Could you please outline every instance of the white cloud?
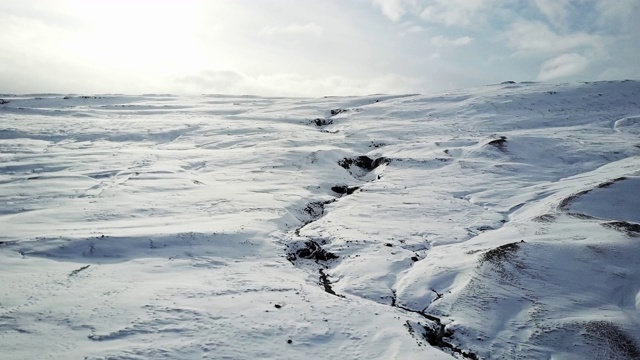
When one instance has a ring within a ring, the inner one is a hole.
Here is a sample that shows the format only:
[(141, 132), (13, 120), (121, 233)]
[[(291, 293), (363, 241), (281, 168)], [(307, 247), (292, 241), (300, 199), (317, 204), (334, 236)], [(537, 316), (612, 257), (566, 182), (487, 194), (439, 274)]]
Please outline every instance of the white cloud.
[(452, 38), (447, 38), (441, 35), (431, 38), (431, 43), (436, 46), (440, 47), (444, 47), (451, 46), (456, 47), (468, 45), (473, 41), (473, 38), (466, 36), (450, 39)]
[(582, 72), (587, 68), (589, 63), (588, 59), (581, 55), (576, 53), (570, 53), (566, 54), (562, 54), (543, 63), (536, 80), (543, 81), (555, 80), (560, 78), (564, 78), (576, 75)]
[[(151, 13), (145, 2), (119, 0), (109, 1), (55, 0), (0, 0), (0, 92), (194, 92), (249, 93), (269, 95), (311, 95), (437, 91), (500, 81), (505, 78), (522, 79), (534, 78), (549, 79), (581, 70), (569, 79), (639, 78), (640, 38), (640, 0), (532, 0), (526, 3), (518, 0), (373, 0), (339, 1), (286, 0), (287, 5), (251, 0), (229, 2), (161, 0)], [(231, 73), (219, 72), (207, 73), (206, 69), (233, 69)]]
[(425, 29), (417, 25), (413, 25), (405, 29), (405, 32), (410, 33), (420, 33), (425, 31)]
[(550, 23), (559, 28), (566, 28), (567, 19), (569, 14), (569, 10), (570, 0), (534, 0), (534, 3), (539, 11), (546, 16)]
[(407, 15), (413, 15), (418, 17), (424, 21), (439, 24), (464, 27), (480, 22), (479, 15), (482, 11), (490, 8), (497, 0), (371, 0), (372, 4), (376, 7), (380, 9), (385, 16), (395, 22), (398, 21)]
[(595, 5), (599, 15), (599, 22), (601, 26), (619, 28), (631, 28), (640, 29), (638, 18), (640, 15), (640, 1), (636, 0), (598, 0)]
[(284, 34), (291, 35), (308, 35), (321, 36), (323, 32), (323, 28), (315, 23), (309, 23), (304, 25), (295, 24), (291, 24), (287, 26), (276, 26), (264, 27), (261, 29), (259, 34), (263, 36), (275, 36)]
[(490, 1), (486, 0), (434, 0), (421, 11), (420, 16), (423, 20), (434, 23), (443, 24), (447, 26), (454, 26), (465, 27), (481, 21), (479, 14), (490, 6)]
[(563, 35), (558, 34), (547, 27), (543, 22), (520, 20), (512, 24), (511, 28), (505, 34), (508, 45), (515, 50), (518, 55), (553, 54), (579, 49), (595, 54), (603, 54), (605, 46), (605, 39), (599, 35), (595, 35), (579, 32)]
[(393, 21), (398, 21), (406, 13), (405, 4), (406, 0), (372, 0), (374, 5), (380, 9), (384, 15)]

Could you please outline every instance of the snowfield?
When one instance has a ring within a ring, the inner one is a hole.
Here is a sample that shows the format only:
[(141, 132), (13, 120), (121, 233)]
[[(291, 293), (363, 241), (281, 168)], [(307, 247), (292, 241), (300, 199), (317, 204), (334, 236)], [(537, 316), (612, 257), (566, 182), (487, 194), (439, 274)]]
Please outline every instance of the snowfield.
[(435, 95), (336, 97), (313, 99), (242, 96), (105, 95), (95, 96), (45, 94), (0, 96), (0, 359), (640, 359), (640, 81), (570, 84), (508, 83)]

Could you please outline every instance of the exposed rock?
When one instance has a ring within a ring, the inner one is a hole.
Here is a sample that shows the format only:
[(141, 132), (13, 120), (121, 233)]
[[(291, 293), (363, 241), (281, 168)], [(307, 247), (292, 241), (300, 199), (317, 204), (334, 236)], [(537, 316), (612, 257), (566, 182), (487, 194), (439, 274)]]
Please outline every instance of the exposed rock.
[(507, 140), (506, 136), (501, 136), (497, 139), (496, 139), (489, 141), (486, 145), (494, 146), (495, 147), (499, 150), (501, 151), (505, 151), (506, 150), (505, 146), (506, 147)]
[(371, 171), (383, 164), (387, 164), (390, 163), (390, 159), (383, 157), (378, 158), (374, 160), (367, 156), (363, 155), (352, 158), (344, 158), (337, 163), (342, 167), (349, 170), (352, 166), (356, 166), (367, 171)]
[(327, 251), (322, 248), (317, 242), (312, 240), (308, 240), (303, 243), (302, 247), (293, 250), (287, 254), (287, 259), (292, 262), (298, 259), (298, 258), (315, 260), (316, 261), (328, 261), (339, 257), (333, 253)]
[(338, 108), (339, 109), (334, 109), (330, 110), (330, 114), (331, 116), (335, 116), (341, 113), (344, 113), (348, 111), (348, 109), (344, 109)]
[(317, 118), (312, 121), (317, 127), (325, 126), (333, 124), (333, 119), (329, 119)]
[(357, 186), (350, 187), (345, 185), (337, 185), (332, 187), (331, 186), (331, 190), (339, 194), (343, 194), (350, 195), (352, 194), (357, 190), (361, 188)]

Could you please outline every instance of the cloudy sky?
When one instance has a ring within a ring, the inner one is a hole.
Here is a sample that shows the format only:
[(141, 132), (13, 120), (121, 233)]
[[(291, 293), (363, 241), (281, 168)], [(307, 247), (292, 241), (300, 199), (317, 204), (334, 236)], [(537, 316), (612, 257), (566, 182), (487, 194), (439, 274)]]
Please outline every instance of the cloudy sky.
[(508, 80), (557, 82), (640, 78), (640, 0), (210, 0), (0, 0), (0, 93), (217, 93), (304, 96), (343, 95), (381, 93), (429, 93), (464, 87), (479, 86)]

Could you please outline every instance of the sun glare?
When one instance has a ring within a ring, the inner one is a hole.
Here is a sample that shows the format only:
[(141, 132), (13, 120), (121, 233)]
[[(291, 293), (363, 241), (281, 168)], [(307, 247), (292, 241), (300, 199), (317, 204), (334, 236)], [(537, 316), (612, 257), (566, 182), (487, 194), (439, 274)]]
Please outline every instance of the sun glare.
[(109, 2), (101, 1), (99, 2), (79, 2), (76, 9), (88, 24), (87, 32), (78, 36), (75, 48), (93, 61), (131, 70), (145, 71), (154, 70), (170, 71), (176, 68), (194, 66), (200, 61), (199, 51), (193, 36), (199, 21), (198, 9), (200, 3), (193, 1), (115, 1)]

